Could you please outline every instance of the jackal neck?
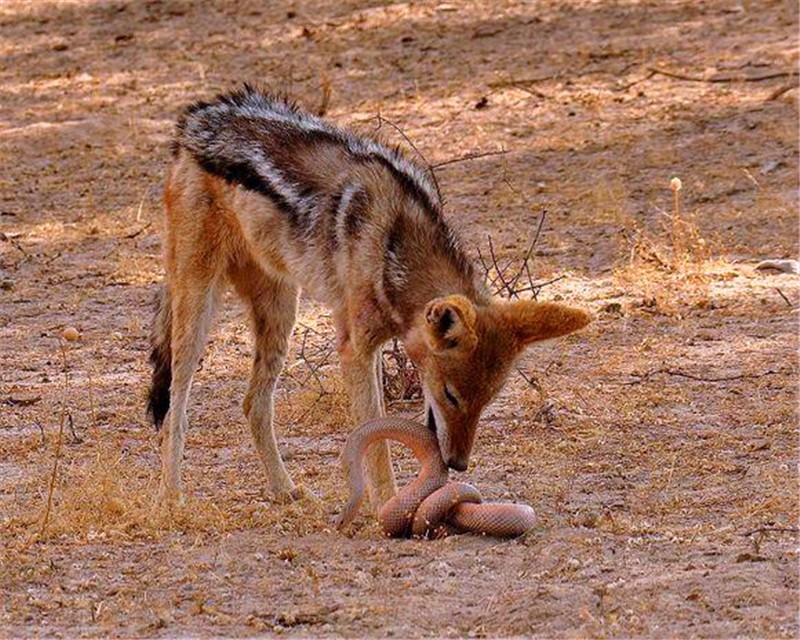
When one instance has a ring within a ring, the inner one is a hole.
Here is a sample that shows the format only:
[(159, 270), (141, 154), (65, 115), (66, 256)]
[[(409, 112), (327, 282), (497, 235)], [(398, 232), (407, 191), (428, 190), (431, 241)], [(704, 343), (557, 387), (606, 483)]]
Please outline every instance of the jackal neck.
[(478, 277), (470, 260), (456, 243), (444, 250), (425, 250), (419, 246), (407, 249), (389, 242), (383, 277), (382, 288), (386, 301), (391, 306), (391, 316), (398, 325), (399, 332), (404, 333), (410, 330), (429, 302), (435, 298), (455, 294), (463, 295), (477, 305), (489, 304), (490, 296), (483, 280)]

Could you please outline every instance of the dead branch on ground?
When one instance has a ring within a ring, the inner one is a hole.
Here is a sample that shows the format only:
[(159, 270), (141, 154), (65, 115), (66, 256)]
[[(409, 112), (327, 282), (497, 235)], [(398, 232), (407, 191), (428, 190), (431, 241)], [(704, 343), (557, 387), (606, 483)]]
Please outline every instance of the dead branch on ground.
[[(332, 392), (326, 385), (320, 373), (322, 368), (330, 364), (330, 359), (335, 348), (330, 342), (329, 338), (310, 326), (298, 322), (298, 324), (303, 330), (300, 340), (300, 347), (296, 362), (285, 369), (285, 374), (300, 387), (305, 387), (313, 380), (316, 386), (318, 394), (317, 401)], [(303, 367), (305, 375), (299, 376), (294, 372), (299, 367)], [(309, 339), (312, 334), (323, 339), (317, 343)]]
[(776, 291), (790, 308), (793, 306), (791, 302), (788, 298), (782, 291), (781, 289), (776, 287), (775, 289)]
[(69, 416), (70, 423), (72, 419), (67, 407), (67, 399), (70, 389), (70, 380), (67, 353), (65, 343), (59, 339), (59, 346), (61, 352), (64, 376), (59, 424), (59, 428), (56, 441), (52, 470), (48, 484), (46, 503), (41, 525), (39, 532), (39, 536), (43, 536), (46, 532), (50, 517), (58, 474), (59, 465), (65, 426)]
[(777, 527), (768, 526), (764, 527), (760, 527), (746, 532), (741, 534), (742, 537), (748, 537), (753, 535), (767, 533), (767, 532), (784, 533), (800, 533), (800, 528), (796, 527)]
[(767, 102), (776, 100), (789, 91), (798, 88), (798, 84), (797, 80), (795, 80), (783, 85), (772, 92), (765, 100)]
[(710, 377), (702, 376), (678, 370), (667, 368), (660, 368), (643, 374), (635, 373), (630, 374), (637, 379), (633, 379), (620, 384), (625, 385), (634, 385), (649, 381), (653, 377), (659, 375), (666, 375), (684, 378), (696, 381), (713, 383), (762, 378), (771, 375), (787, 375), (794, 372), (789, 369), (768, 370), (757, 374), (739, 374), (730, 376)]
[(693, 82), (714, 83), (758, 82), (781, 78), (798, 76), (798, 71), (788, 71), (776, 72), (754, 76), (739, 75), (737, 76), (719, 76), (707, 77), (688, 75), (657, 68), (649, 66), (648, 71), (653, 75), (660, 75), (674, 79)]

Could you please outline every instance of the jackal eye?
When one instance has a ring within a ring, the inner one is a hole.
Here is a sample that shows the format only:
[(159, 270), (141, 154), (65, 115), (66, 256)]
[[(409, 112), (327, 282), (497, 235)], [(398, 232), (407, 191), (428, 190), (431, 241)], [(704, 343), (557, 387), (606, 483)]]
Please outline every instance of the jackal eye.
[(444, 387), (444, 394), (449, 403), (455, 408), (459, 408), (459, 403), (458, 399), (449, 389), (446, 384)]

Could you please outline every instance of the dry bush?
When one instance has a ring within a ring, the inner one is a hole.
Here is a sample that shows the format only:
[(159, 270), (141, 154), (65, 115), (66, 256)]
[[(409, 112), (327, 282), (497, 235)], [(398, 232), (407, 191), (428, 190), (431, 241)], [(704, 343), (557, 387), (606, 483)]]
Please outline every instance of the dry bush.
[(681, 209), (681, 181), (674, 177), (671, 183), (673, 198), (672, 212), (662, 211), (659, 228), (654, 232), (647, 229), (629, 216), (625, 216), (622, 225), (623, 250), (625, 261), (614, 272), (614, 281), (638, 300), (636, 304), (645, 312), (679, 316), (686, 305), (702, 304), (708, 300), (710, 282), (720, 267), (720, 260), (712, 259), (711, 245), (701, 232), (693, 214)]
[(422, 398), (422, 389), (420, 376), (418, 371), (399, 341), (395, 338), (381, 351), (382, 380), (384, 397), (389, 405), (419, 402)]
[(664, 272), (703, 277), (703, 264), (709, 259), (711, 254), (709, 244), (702, 235), (693, 215), (682, 210), (680, 193), (682, 189), (681, 181), (674, 177), (670, 183), (673, 194), (673, 207), (671, 212), (662, 212), (662, 223), (661, 228), (656, 236), (649, 234), (638, 224), (628, 222), (623, 230), (623, 235), (629, 247), (629, 264), (634, 265), (649, 265)]

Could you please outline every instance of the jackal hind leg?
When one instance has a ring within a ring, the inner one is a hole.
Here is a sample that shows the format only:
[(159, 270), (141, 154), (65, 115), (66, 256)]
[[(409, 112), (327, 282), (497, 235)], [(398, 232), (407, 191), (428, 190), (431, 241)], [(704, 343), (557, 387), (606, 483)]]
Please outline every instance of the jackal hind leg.
[(255, 262), (249, 261), (230, 269), (229, 276), (238, 293), (249, 307), (254, 338), (254, 355), (249, 385), (243, 404), (244, 410), (260, 457), (264, 466), (270, 491), (279, 499), (293, 499), (303, 495), (288, 475), (279, 451), (275, 434), (273, 400), (274, 388), (288, 352), (289, 340), (296, 316), (298, 292), (296, 287), (266, 274)]
[(159, 502), (169, 507), (182, 500), (181, 469), (184, 454), (185, 436), (188, 427), (187, 410), (192, 381), (204, 349), (220, 291), (220, 276), (214, 263), (203, 263), (199, 261), (189, 269), (175, 274), (170, 283), (171, 292), (172, 322), (170, 408), (167, 416), (161, 445), (162, 467)]

